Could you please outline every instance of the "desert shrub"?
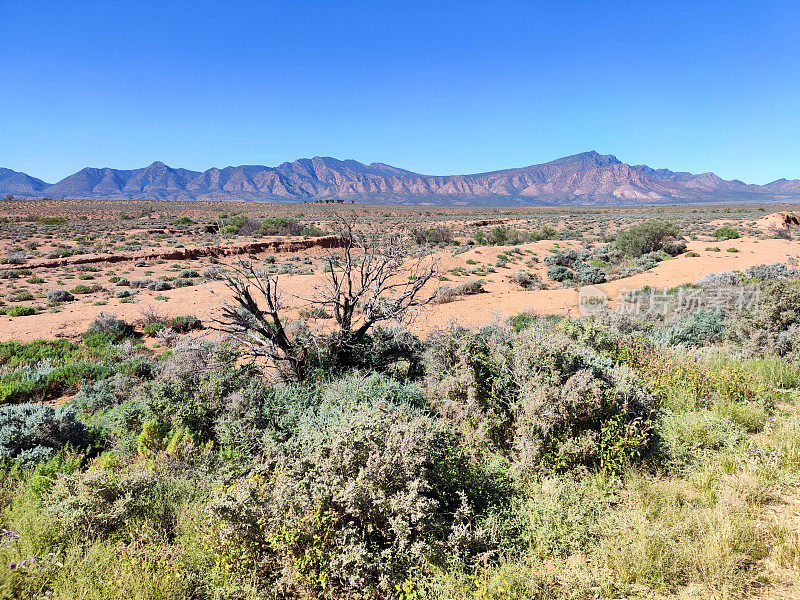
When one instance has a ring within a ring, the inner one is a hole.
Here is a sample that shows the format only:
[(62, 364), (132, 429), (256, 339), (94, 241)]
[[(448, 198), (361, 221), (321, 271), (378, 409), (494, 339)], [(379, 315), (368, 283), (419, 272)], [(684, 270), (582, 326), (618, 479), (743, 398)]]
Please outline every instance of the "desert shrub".
[(662, 219), (653, 219), (621, 231), (616, 236), (615, 243), (619, 249), (628, 255), (635, 257), (661, 249), (666, 241), (679, 235), (679, 229), (676, 224)]
[(67, 445), (77, 449), (86, 448), (90, 442), (87, 429), (78, 419), (75, 410), (70, 406), (55, 406), (39, 404), (21, 404), (0, 407), (0, 459), (18, 460), (25, 464), (31, 464), (47, 459)]
[(515, 457), (524, 467), (536, 470), (549, 468), (564, 469), (581, 464), (601, 466), (617, 472), (625, 461), (642, 456), (648, 440), (647, 432), (652, 400), (647, 391), (630, 370), (615, 366), (610, 359), (550, 328), (544, 323), (533, 320), (517, 334), (499, 328), (487, 328), (476, 333), (455, 329), (431, 338), (427, 355), (428, 387), (432, 402), (439, 412), (469, 434), (468, 441), (474, 445), (484, 444)]
[(453, 235), (452, 228), (446, 225), (438, 225), (427, 229), (417, 228), (413, 229), (411, 233), (412, 237), (417, 244), (448, 244), (453, 242)]
[(454, 287), (445, 285), (438, 288), (432, 302), (439, 304), (451, 302), (456, 300), (460, 297), (477, 294), (486, 292), (483, 281), (478, 280), (471, 280)]
[(30, 255), (26, 255), (20, 252), (14, 252), (16, 253), (11, 253), (1, 259), (0, 260), (0, 264), (8, 264), (17, 265), (25, 263), (27, 259)]
[(537, 469), (547, 465), (562, 470), (579, 464), (597, 465), (616, 473), (629, 462), (642, 456), (648, 443), (648, 423), (653, 405), (651, 396), (631, 370), (615, 366), (611, 360), (559, 333), (553, 332), (541, 324), (536, 323), (516, 336), (513, 349), (514, 376), (519, 390), (515, 450), (524, 466)]
[(493, 228), (487, 237), (487, 243), (490, 245), (506, 245), (509, 241), (510, 232), (509, 228), (501, 225)]
[(4, 314), (12, 317), (27, 316), (33, 315), (37, 313), (36, 307), (26, 306), (16, 306), (14, 307), (8, 307), (0, 308), (0, 314)]
[(25, 290), (21, 290), (19, 291), (11, 292), (6, 295), (6, 299), (10, 302), (15, 302), (30, 301), (34, 299), (34, 297), (29, 291)]
[(740, 235), (737, 229), (729, 226), (725, 226), (717, 228), (712, 235), (718, 240), (738, 239)]
[(74, 294), (88, 294), (93, 293), (94, 289), (88, 286), (81, 284), (76, 286), (70, 291)]
[(135, 331), (133, 326), (121, 319), (119, 319), (113, 314), (101, 312), (90, 324), (87, 330), (84, 334), (84, 339), (88, 345), (99, 345), (118, 342), (126, 338), (134, 335)]
[(188, 279), (201, 277), (198, 271), (194, 269), (185, 269), (180, 271), (178, 275), (179, 278), (184, 278)]
[(661, 248), (662, 251), (671, 256), (677, 256), (687, 251), (687, 245), (685, 241), (680, 239), (670, 240), (668, 239), (662, 243)]
[(73, 294), (65, 290), (50, 290), (47, 295), (47, 302), (51, 304), (73, 301), (75, 299)]
[(738, 275), (731, 271), (726, 271), (724, 272), (707, 274), (699, 279), (696, 283), (697, 286), (704, 288), (728, 287), (738, 285), (741, 281)]
[(217, 493), (209, 504), (221, 555), (233, 560), (239, 548), (247, 548), (244, 559), (260, 566), (262, 577), (287, 591), (315, 594), (386, 596), (406, 580), (413, 565), (428, 561), (442, 562), (448, 556), (468, 556), (480, 542), (481, 527), (463, 528), (468, 519), (475, 520), (480, 487), (458, 447), (456, 436), (441, 423), (405, 403), (397, 404), (372, 395), (371, 400), (347, 391), (356, 381), (350, 379), (342, 393), (333, 393), (302, 417), (297, 431), (275, 455), (276, 466), (269, 486), (257, 480), (240, 480), (235, 487)]
[(563, 333), (572, 339), (591, 348), (601, 354), (615, 359), (624, 334), (629, 332), (619, 330), (622, 328), (608, 326), (596, 318), (563, 318), (558, 321), (556, 325), (557, 330)]
[(43, 511), (47, 517), (60, 524), (62, 535), (68, 538), (79, 534), (84, 540), (108, 539), (116, 534), (124, 536), (129, 540), (142, 528), (157, 532), (166, 539), (174, 537), (179, 515), (188, 498), (205, 489), (200, 480), (190, 481), (179, 476), (161, 473), (141, 463), (130, 465), (122, 465), (118, 468), (97, 468), (57, 476), (50, 491), (43, 497)]
[(300, 235), (303, 229), (302, 223), (287, 217), (271, 217), (263, 219), (257, 231), (259, 235), (275, 236), (276, 235)]
[(561, 235), (554, 227), (547, 225), (543, 225), (540, 229), (532, 231), (530, 234), (530, 241), (538, 242), (544, 240), (556, 240), (560, 239)]
[(81, 412), (91, 415), (110, 407), (116, 405), (133, 396), (137, 381), (129, 375), (118, 373), (113, 376), (99, 381), (85, 383), (71, 401), (71, 405), (75, 407)]
[(309, 377), (324, 380), (340, 375), (347, 371), (356, 369), (387, 374), (403, 379), (417, 379), (423, 375), (423, 357), (425, 346), (417, 336), (402, 328), (390, 328), (378, 326), (368, 333), (348, 354), (347, 361), (336, 355), (340, 346), (340, 338), (335, 334), (319, 339), (314, 348), (308, 351), (308, 363)]
[(59, 225), (66, 224), (68, 221), (66, 217), (62, 216), (41, 216), (38, 218), (38, 222), (43, 225)]
[(255, 369), (250, 364), (234, 365), (235, 356), (224, 347), (185, 339), (169, 352), (169, 356), (159, 366), (142, 360), (133, 362), (123, 373), (143, 380), (137, 385), (128, 377), (118, 376), (79, 395), (76, 400), (81, 409), (94, 414), (92, 422), (106, 433), (110, 447), (127, 452), (136, 452), (138, 438), (144, 431), (146, 422), (151, 422), (150, 429), (161, 433), (152, 441), (159, 450), (167, 450), (171, 439), (177, 436), (192, 438), (199, 446), (214, 438), (214, 421), (226, 411), (227, 398), (236, 391), (242, 389), (255, 376)]
[(41, 400), (56, 397), (68, 389), (76, 387), (83, 381), (101, 379), (111, 374), (115, 370), (109, 363), (84, 361), (64, 364), (57, 364), (49, 360), (44, 360), (39, 363), (24, 366), (16, 370), (3, 374), (0, 378), (0, 404), (24, 401), (35, 399)]
[(731, 339), (738, 343), (752, 354), (773, 353), (780, 355), (787, 355), (800, 350), (800, 280), (792, 279), (774, 279), (765, 281), (762, 285), (759, 300), (749, 309), (731, 318), (728, 334)]
[(513, 405), (516, 392), (512, 372), (509, 367), (510, 338), (504, 329), (488, 328), (473, 332), (457, 327), (432, 336), (429, 340), (425, 358), (428, 388), (431, 401), (441, 414), (468, 432), (471, 444), (487, 444), (495, 449), (508, 450), (513, 420)]
[(551, 279), (555, 281), (561, 282), (572, 281), (575, 277), (575, 273), (568, 268), (564, 266), (554, 266), (549, 268), (547, 272), (547, 276)]
[(583, 284), (591, 285), (603, 283), (606, 281), (606, 275), (604, 271), (597, 267), (585, 265), (575, 270), (575, 279), (579, 282)]
[(0, 364), (7, 369), (12, 369), (24, 365), (33, 365), (46, 360), (53, 361), (62, 360), (66, 362), (74, 362), (85, 356), (85, 350), (77, 344), (64, 340), (37, 340), (24, 343), (13, 341), (0, 342)]
[(545, 285), (537, 275), (524, 270), (519, 270), (512, 278), (513, 281), (522, 287), (528, 290), (535, 290), (542, 289)]
[(158, 279), (153, 281), (148, 282), (146, 286), (147, 289), (153, 291), (165, 291), (173, 289), (172, 283), (163, 279)]
[(726, 327), (723, 313), (703, 310), (697, 310), (684, 317), (674, 325), (653, 333), (654, 338), (670, 346), (682, 344), (693, 346), (701, 346), (711, 342), (721, 341), (724, 336)]
[(750, 267), (744, 270), (739, 277), (743, 283), (749, 283), (759, 281), (768, 281), (776, 279), (795, 278), (800, 277), (800, 271), (796, 269), (789, 269), (785, 263), (779, 262), (767, 265), (766, 264)]
[(250, 235), (256, 232), (260, 229), (262, 224), (252, 219), (245, 215), (237, 215), (227, 216), (220, 216), (220, 233), (227, 235)]
[(171, 282), (174, 288), (190, 287), (196, 284), (195, 283), (194, 280), (180, 277), (177, 277)]
[(160, 331), (167, 329), (171, 329), (178, 333), (185, 333), (202, 328), (202, 322), (196, 317), (191, 314), (186, 316), (180, 316), (168, 319), (161, 319), (150, 322), (145, 325), (143, 329), (144, 334), (150, 336), (154, 336)]
[(334, 317), (326, 311), (324, 307), (313, 307), (308, 309), (300, 309), (298, 312), (299, 316), (304, 319), (329, 319)]
[(567, 249), (554, 254), (549, 255), (544, 258), (544, 263), (549, 266), (560, 266), (572, 268), (579, 259), (579, 253), (573, 249)]
[(470, 280), (455, 287), (455, 294), (459, 296), (464, 296), (477, 294), (486, 292), (483, 281), (478, 280)]

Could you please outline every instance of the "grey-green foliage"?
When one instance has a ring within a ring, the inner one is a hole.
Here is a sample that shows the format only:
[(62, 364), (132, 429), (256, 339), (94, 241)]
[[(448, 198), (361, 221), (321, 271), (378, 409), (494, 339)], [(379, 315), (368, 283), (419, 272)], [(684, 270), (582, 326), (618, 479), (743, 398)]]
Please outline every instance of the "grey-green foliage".
[(47, 302), (50, 303), (69, 302), (74, 300), (74, 295), (69, 292), (65, 290), (52, 290), (47, 293)]
[(82, 539), (106, 539), (120, 530), (131, 532), (144, 529), (157, 532), (167, 538), (174, 536), (178, 518), (187, 500), (204, 488), (199, 481), (193, 481), (179, 473), (157, 473), (155, 469), (143, 463), (121, 466), (117, 469), (91, 469), (57, 476), (49, 490), (44, 494), (43, 501), (45, 515), (59, 524), (60, 533), (65, 537), (80, 535)]
[(134, 330), (133, 326), (123, 320), (118, 318), (113, 314), (101, 312), (91, 322), (86, 332), (85, 336), (103, 336), (112, 341), (118, 341), (133, 334)]
[(774, 353), (780, 355), (790, 355), (800, 352), (800, 279), (775, 278), (761, 283), (758, 301), (746, 310), (731, 317), (728, 329), (728, 336), (752, 354)]
[[(225, 536), (245, 546), (258, 547), (268, 538), (276, 552), (267, 559), (279, 587), (305, 586), (310, 592), (318, 592), (323, 574), (328, 588), (343, 596), (359, 594), (386, 596), (407, 578), (409, 566), (429, 560), (440, 561), (455, 555), (468, 556), (481, 542), (482, 531), (476, 520), (476, 496), (482, 487), (470, 476), (470, 467), (458, 449), (458, 436), (447, 424), (419, 407), (424, 403), (419, 389), (375, 374), (365, 377), (353, 374), (318, 389), (317, 396), (284, 422), (283, 442), (266, 448), (264, 460), (273, 465), (271, 486), (258, 488), (246, 481), (216, 495), (208, 508), (215, 517), (223, 520)], [(302, 561), (312, 540), (284, 534), (309, 530), (325, 557), (316, 567)]]
[(555, 281), (561, 282), (570, 281), (575, 278), (575, 273), (565, 266), (558, 265), (552, 267), (548, 269), (547, 276), (551, 279)]
[(671, 346), (678, 345), (701, 346), (711, 342), (716, 342), (723, 339), (726, 327), (723, 313), (718, 311), (698, 310), (680, 319), (676, 324), (652, 333), (655, 339)]
[(587, 265), (583, 265), (575, 270), (575, 277), (581, 284), (592, 285), (603, 283), (606, 281), (606, 275), (604, 271), (597, 267)]
[(28, 403), (17, 405), (3, 406), (0, 410), (0, 459), (18, 460), (25, 464), (32, 464), (48, 458), (67, 445), (77, 449), (85, 448), (90, 442), (87, 428), (78, 418), (75, 409), (68, 405), (56, 407), (51, 405)]
[(615, 365), (610, 358), (556, 330), (548, 322), (535, 320), (517, 334), (500, 328), (487, 328), (477, 333), (456, 329), (431, 340), (427, 357), (429, 391), (433, 405), (468, 434), (467, 440), (476, 445), (488, 445), (515, 457), (530, 468), (566, 467), (578, 464), (599, 464), (602, 451), (602, 428), (611, 419), (620, 419), (631, 435), (646, 432), (653, 400), (630, 369)]

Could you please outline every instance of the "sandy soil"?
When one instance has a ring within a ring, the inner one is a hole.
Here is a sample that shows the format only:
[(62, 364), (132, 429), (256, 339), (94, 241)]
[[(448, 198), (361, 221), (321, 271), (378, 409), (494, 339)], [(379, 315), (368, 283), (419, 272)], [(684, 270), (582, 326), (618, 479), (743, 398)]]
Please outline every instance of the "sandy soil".
[[(411, 325), (411, 329), (422, 334), (454, 322), (474, 327), (526, 311), (533, 311), (544, 314), (578, 314), (578, 291), (573, 288), (526, 291), (510, 279), (521, 268), (537, 274), (546, 282), (546, 268), (541, 261), (533, 265), (527, 261), (533, 254), (520, 254), (518, 262), (481, 277), (448, 274), (450, 269), (494, 265), (498, 254), (516, 249), (544, 257), (556, 243), (550, 240), (513, 247), (476, 247), (456, 256), (444, 251), (436, 255), (442, 272), (451, 280), (445, 284), (454, 285), (472, 279), (483, 279), (487, 293), (469, 296), (451, 303), (427, 306), (419, 311)], [(64, 305), (55, 313), (46, 308), (39, 314), (27, 317), (0, 316), (0, 339), (73, 338), (85, 331), (90, 321), (102, 311), (113, 313), (131, 322), (141, 319), (143, 311), (154, 310), (169, 316), (193, 314), (207, 322), (216, 315), (226, 291), (220, 282), (211, 281), (200, 286), (181, 288), (162, 292), (140, 291), (136, 303), (124, 303), (107, 292), (98, 292)], [(740, 270), (755, 265), (786, 261), (800, 254), (800, 243), (793, 240), (743, 238), (724, 242), (697, 241), (688, 243), (689, 250), (699, 253), (697, 257), (683, 255), (661, 263), (651, 271), (596, 286), (613, 300), (622, 293), (647, 286), (667, 288), (696, 281), (705, 274), (730, 270)], [(308, 295), (323, 276), (318, 262), (313, 275), (281, 275), (280, 282), (286, 304), (295, 311), (306, 304), (298, 298)], [(157, 276), (177, 269), (178, 265), (163, 263), (140, 267), (119, 263), (104, 265), (129, 279)], [(205, 258), (180, 261), (180, 268), (194, 268), (201, 271), (210, 265)], [(57, 277), (62, 268), (33, 268), (34, 275)], [(318, 261), (323, 251), (306, 251), (302, 255)], [(578, 242), (560, 242), (559, 247), (579, 246)], [(720, 247), (720, 252), (708, 251), (707, 247)], [(65, 288), (82, 282), (70, 280)], [(734, 253), (725, 250), (732, 247), (739, 250)], [(42, 289), (54, 289), (49, 282)]]

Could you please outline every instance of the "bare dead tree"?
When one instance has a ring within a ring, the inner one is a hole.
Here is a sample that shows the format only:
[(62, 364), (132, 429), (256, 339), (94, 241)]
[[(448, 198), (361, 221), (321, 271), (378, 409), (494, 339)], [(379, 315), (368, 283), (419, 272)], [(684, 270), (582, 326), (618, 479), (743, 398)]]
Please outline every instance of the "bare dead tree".
[(285, 309), (279, 292), (278, 277), (255, 270), (249, 262), (241, 261), (227, 272), (225, 284), (232, 293), (232, 300), (224, 302), (217, 328), (233, 336), (248, 353), (267, 358), (292, 378), (301, 381), (306, 375), (307, 360), (310, 352), (324, 347), (334, 365), (341, 367), (351, 366), (358, 346), (376, 324), (387, 322), (408, 323), (415, 309), (429, 303), (436, 293), (425, 294), (422, 289), (439, 272), (436, 261), (420, 253), (413, 252), (407, 240), (402, 235), (359, 226), (358, 217), (344, 218), (337, 216), (336, 221), (340, 228), (341, 246), (329, 250), (324, 260), (324, 282), (314, 287), (311, 297), (297, 297), (307, 305), (323, 309), (333, 315), (336, 325), (333, 331), (322, 333), (303, 329), (300, 334), (290, 334), (284, 324)]
[(250, 356), (267, 358), (282, 372), (294, 379), (301, 380), (305, 377), (304, 366), (305, 350), (296, 343), (294, 339), (287, 334), (281, 316), (282, 305), (278, 291), (278, 278), (256, 270), (251, 263), (240, 260), (237, 265), (230, 267), (225, 275), (224, 283), (234, 296), (232, 300), (224, 300), (221, 312), (221, 317), (213, 319), (217, 329), (230, 335)]

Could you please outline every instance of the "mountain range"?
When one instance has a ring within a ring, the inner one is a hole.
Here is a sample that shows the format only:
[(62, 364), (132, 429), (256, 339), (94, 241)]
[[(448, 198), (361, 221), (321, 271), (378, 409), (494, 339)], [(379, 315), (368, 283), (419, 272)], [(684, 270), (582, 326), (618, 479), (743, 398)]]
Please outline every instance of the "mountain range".
[(623, 163), (614, 156), (591, 151), (532, 166), (468, 175), (424, 175), (381, 163), (364, 164), (353, 160), (340, 160), (328, 157), (300, 159), (273, 167), (253, 165), (209, 169), (202, 172), (170, 167), (159, 161), (140, 169), (85, 168), (53, 184), (20, 172), (0, 167), (0, 196), (92, 199), (299, 201), (336, 200), (388, 204), (485, 205), (618, 205), (711, 202), (800, 202), (800, 180), (780, 179), (764, 185), (747, 184), (737, 180), (725, 180), (712, 173), (692, 174)]

